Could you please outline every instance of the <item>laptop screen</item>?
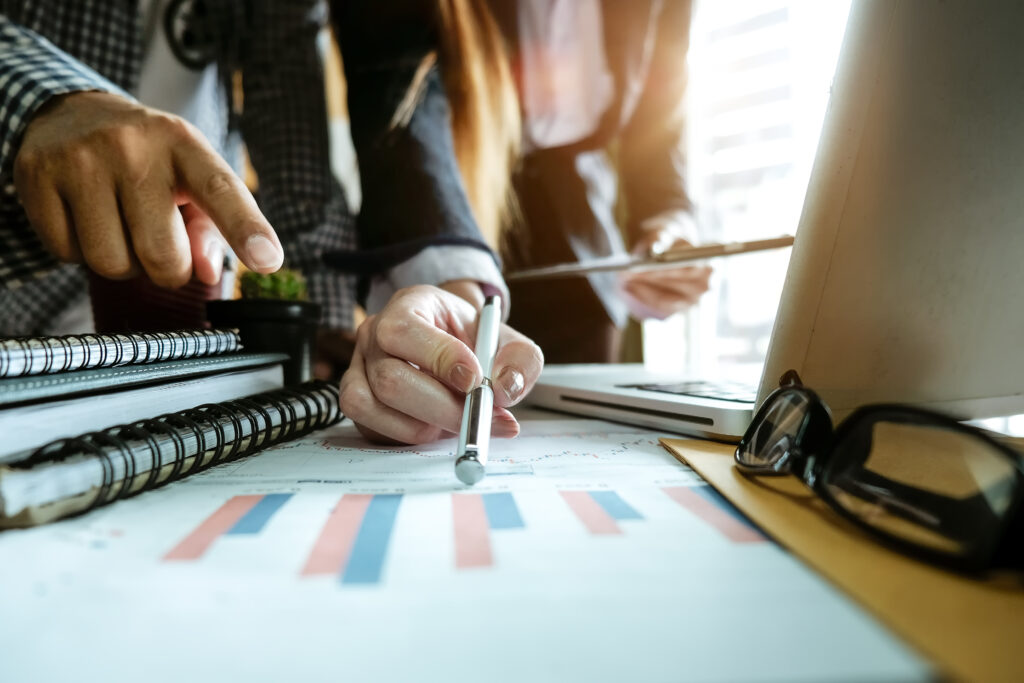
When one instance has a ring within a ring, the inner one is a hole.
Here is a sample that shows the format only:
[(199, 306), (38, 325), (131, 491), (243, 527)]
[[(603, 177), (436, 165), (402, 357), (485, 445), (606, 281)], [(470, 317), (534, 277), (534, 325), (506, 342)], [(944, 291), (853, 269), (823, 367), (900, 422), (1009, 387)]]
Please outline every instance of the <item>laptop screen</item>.
[(852, 10), (776, 322), (759, 396), (764, 397), (785, 370), (793, 368), (840, 413), (867, 402), (899, 401), (943, 409), (966, 418), (1024, 412), (1024, 355), (1019, 351), (1024, 334), (1024, 270), (1020, 263), (1024, 250), (1024, 141), (1019, 117), (1024, 108), (1024, 71), (1021, 67), (1019, 27), (1024, 23), (1024, 5), (1015, 2), (973, 3), (874, 2), (858, 2)]

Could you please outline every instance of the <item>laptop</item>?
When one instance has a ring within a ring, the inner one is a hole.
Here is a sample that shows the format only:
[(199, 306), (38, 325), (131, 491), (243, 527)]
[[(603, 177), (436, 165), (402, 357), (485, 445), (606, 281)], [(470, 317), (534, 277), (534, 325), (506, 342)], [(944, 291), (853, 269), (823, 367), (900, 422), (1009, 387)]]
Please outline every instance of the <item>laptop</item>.
[(1024, 93), (1019, 30), (1024, 23), (1024, 5), (1010, 0), (980, 4), (869, 0), (853, 4), (761, 379), (749, 387), (727, 386), (721, 390), (697, 377), (670, 376), (635, 365), (550, 365), (527, 399), (535, 406), (686, 434), (735, 441), (746, 430), (756, 406), (775, 388), (784, 371), (792, 369), (830, 405), (837, 420), (866, 402), (899, 402), (943, 411), (965, 420), (1024, 412), (1024, 132), (1020, 122)]

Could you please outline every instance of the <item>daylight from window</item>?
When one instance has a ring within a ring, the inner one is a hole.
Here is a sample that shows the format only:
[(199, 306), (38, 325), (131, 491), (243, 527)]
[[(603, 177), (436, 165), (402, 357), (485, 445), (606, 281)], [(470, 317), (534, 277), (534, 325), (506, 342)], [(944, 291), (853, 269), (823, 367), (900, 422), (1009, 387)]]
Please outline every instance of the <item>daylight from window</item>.
[[(848, 0), (795, 0), (770, 2), (762, 0), (697, 0), (688, 61), (690, 84), (688, 91), (688, 163), (689, 183), (703, 242), (729, 242), (764, 238), (795, 233), (849, 8)], [(711, 290), (693, 310), (665, 321), (645, 323), (644, 360), (651, 366), (756, 382), (766, 351), (789, 256), (789, 249), (715, 260)]]

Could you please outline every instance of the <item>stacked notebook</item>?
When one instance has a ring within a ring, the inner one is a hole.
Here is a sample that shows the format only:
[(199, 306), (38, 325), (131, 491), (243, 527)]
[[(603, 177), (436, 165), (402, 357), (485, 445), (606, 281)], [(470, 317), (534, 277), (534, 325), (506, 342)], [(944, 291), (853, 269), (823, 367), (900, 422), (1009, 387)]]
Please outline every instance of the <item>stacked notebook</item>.
[(122, 335), (78, 335), (61, 337), (0, 340), (0, 527), (36, 525), (92, 508), (333, 423), (341, 419), (335, 387), (315, 381), (284, 389), (282, 367), (286, 355), (244, 353), (235, 330), (193, 330), (177, 332)]

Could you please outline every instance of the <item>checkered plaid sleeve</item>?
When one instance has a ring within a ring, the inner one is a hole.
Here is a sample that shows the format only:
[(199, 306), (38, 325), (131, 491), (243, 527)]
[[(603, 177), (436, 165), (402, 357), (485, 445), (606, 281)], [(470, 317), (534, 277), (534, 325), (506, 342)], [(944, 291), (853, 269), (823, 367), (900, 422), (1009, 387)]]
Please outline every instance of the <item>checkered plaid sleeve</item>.
[(9, 177), (23, 132), (36, 111), (52, 97), (67, 93), (85, 91), (106, 91), (128, 96), (123, 90), (85, 65), (69, 56), (40, 35), (11, 21), (0, 13), (0, 176)]
[(329, 269), (320, 260), (324, 252), (355, 249), (355, 225), (342, 189), (330, 170), (328, 126), (321, 57), (316, 39), (326, 20), (325, 7), (315, 0), (290, 1), (256, 0), (249, 4), (248, 27), (242, 61), (244, 100), (241, 128), (259, 183), (258, 201), (282, 241), (288, 265), (304, 272), (312, 299), (324, 307), (322, 323), (331, 329), (352, 329), (355, 297), (355, 278)]

